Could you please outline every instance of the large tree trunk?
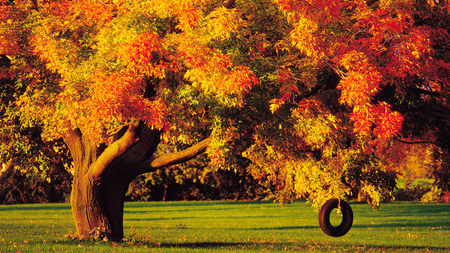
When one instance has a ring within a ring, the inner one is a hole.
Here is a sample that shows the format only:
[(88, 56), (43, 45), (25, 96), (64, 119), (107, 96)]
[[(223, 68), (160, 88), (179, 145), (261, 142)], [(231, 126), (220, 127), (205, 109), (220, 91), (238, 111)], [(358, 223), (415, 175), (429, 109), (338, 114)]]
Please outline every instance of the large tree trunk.
[(103, 145), (95, 146), (78, 130), (73, 130), (66, 136), (65, 141), (71, 152), (74, 164), (74, 175), (71, 198), (72, 209), (78, 237), (82, 239), (98, 239), (119, 241), (123, 239), (123, 211), (125, 196), (130, 182), (138, 175), (171, 165), (186, 161), (204, 152), (211, 141), (211, 137), (181, 152), (166, 154), (155, 159), (153, 155), (160, 141), (160, 131), (151, 129), (141, 123), (139, 126), (129, 125), (116, 133), (109, 146)]
[(129, 181), (122, 178), (112, 176), (103, 179), (98, 182), (95, 182), (86, 178), (74, 178), (71, 198), (71, 202), (75, 224), (77, 229), (77, 235), (82, 239), (88, 239), (90, 238), (119, 241), (124, 237), (123, 230), (123, 209), (126, 191), (128, 190)]

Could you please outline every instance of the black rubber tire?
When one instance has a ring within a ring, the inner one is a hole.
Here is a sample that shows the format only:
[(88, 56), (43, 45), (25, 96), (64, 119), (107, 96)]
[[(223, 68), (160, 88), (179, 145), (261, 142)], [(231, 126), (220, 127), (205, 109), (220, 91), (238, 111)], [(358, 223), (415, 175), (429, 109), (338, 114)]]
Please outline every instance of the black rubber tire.
[(340, 208), (343, 215), (341, 224), (339, 226), (335, 227), (331, 224), (330, 219), (330, 215), (333, 209), (338, 208), (339, 204), (339, 199), (329, 199), (321, 208), (319, 214), (319, 223), (321, 228), (324, 233), (330, 236), (335, 237), (339, 237), (345, 235), (349, 231), (352, 226), (353, 222), (353, 214), (352, 210), (350, 206), (346, 201), (340, 200)]

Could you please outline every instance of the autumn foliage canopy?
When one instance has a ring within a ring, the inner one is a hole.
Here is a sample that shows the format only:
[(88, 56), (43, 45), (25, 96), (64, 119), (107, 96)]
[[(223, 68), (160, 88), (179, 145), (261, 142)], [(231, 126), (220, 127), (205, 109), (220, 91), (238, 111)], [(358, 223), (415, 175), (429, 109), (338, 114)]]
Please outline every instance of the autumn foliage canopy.
[[(0, 77), (13, 79), (27, 87), (13, 105), (20, 109), (21, 119), (27, 124), (42, 126), (46, 139), (62, 138), (71, 129), (78, 129), (96, 145), (110, 145), (114, 140), (110, 137), (124, 125), (145, 122), (149, 127), (163, 131), (160, 152), (176, 151), (213, 136), (207, 152), (210, 168), (246, 169), (256, 178), (269, 184), (276, 190), (278, 199), (284, 201), (306, 196), (318, 205), (331, 197), (343, 197), (357, 188), (377, 205), (392, 185), (391, 181), (393, 162), (387, 151), (393, 144), (393, 139), (418, 139), (417, 134), (402, 129), (408, 122), (407, 109), (414, 104), (433, 100), (446, 108), (450, 81), (450, 63), (447, 55), (449, 43), (449, 4), (408, 0), (382, 1), (355, 1), (345, 0), (327, 1), (261, 0), (237, 1), (229, 8), (224, 7), (224, 2), (216, 0), (145, 0), (141, 1), (123, 0), (94, 1), (88, 0), (29, 2), (0, 0), (0, 53), (11, 58), (12, 67), (2, 71)], [(415, 101), (411, 100), (410, 94), (419, 95)]]

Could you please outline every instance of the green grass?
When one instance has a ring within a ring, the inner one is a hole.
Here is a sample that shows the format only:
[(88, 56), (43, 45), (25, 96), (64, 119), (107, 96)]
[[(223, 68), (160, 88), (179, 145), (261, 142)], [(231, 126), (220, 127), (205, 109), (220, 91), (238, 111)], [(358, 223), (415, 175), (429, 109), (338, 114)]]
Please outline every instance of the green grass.
[(64, 235), (75, 232), (69, 204), (45, 204), (0, 206), (0, 252), (164, 252), (258, 252), (262, 251), (273, 252), (287, 251), (310, 252), (450, 252), (450, 204), (391, 203), (382, 205), (380, 210), (374, 212), (365, 204), (351, 203), (355, 218), (353, 227), (347, 235), (336, 239), (321, 233), (317, 220), (318, 214), (304, 202), (297, 202), (281, 208), (277, 203), (265, 202), (229, 202), (225, 201), (213, 202), (203, 202), (177, 202), (127, 203), (124, 212), (126, 241), (117, 244), (112, 242), (82, 242), (65, 239)]

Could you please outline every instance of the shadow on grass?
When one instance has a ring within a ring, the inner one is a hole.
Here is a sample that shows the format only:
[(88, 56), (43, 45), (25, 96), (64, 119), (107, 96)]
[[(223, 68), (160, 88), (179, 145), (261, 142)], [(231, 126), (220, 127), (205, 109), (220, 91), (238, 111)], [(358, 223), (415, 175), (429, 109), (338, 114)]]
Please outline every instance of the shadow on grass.
[[(255, 238), (251, 238), (240, 241), (219, 241), (211, 242), (207, 241), (193, 242), (160, 242), (147, 235), (135, 235), (119, 243), (99, 241), (85, 241), (71, 240), (60, 238), (60, 240), (51, 240), (44, 243), (37, 241), (26, 242), (29, 248), (39, 247), (42, 249), (46, 249), (42, 244), (47, 244), (49, 250), (55, 248), (68, 250), (70, 252), (78, 252), (98, 250), (104, 252), (125, 252), (137, 250), (142, 250), (142, 248), (153, 249), (164, 252), (197, 251), (210, 251), (214, 252), (231, 250), (236, 251), (253, 251), (257, 252), (264, 251), (284, 251), (307, 252), (450, 252), (450, 247), (422, 246), (399, 246), (377, 245), (363, 242), (359, 243), (338, 242), (329, 240), (324, 241), (314, 240), (308, 240), (282, 241), (274, 239)], [(286, 227), (278, 229), (291, 229), (291, 227)], [(21, 243), (13, 243), (19, 246)]]
[(180, 220), (195, 219), (199, 217), (188, 217), (190, 216), (182, 217), (166, 217), (162, 216), (158, 218), (126, 218), (125, 222), (126, 221), (129, 221), (127, 222), (134, 221), (140, 222), (143, 221), (150, 221), (167, 220)]
[(233, 201), (219, 200), (217, 201), (185, 201), (153, 202), (126, 202), (125, 207), (131, 208), (135, 207), (144, 208), (159, 207), (157, 208), (165, 207), (163, 208), (180, 207), (188, 207), (199, 206), (197, 207), (206, 206), (231, 206), (231, 207), (236, 205), (243, 206), (251, 204), (252, 205), (269, 204), (273, 204), (273, 201), (268, 200), (262, 201)]
[(355, 224), (351, 227), (354, 228), (403, 228), (410, 227), (419, 228), (417, 227), (424, 228), (440, 228), (443, 230), (450, 230), (450, 222), (434, 221), (432, 222), (424, 220), (418, 220), (414, 221), (408, 220), (400, 220), (398, 221), (392, 222), (392, 221), (384, 223), (372, 224)]
[(71, 206), (70, 205), (66, 203), (62, 203), (52, 204), (48, 203), (50, 204), (26, 204), (6, 205), (0, 205), (0, 211), (43, 211), (47, 210), (52, 211), (56, 211), (71, 210)]
[[(450, 215), (450, 204), (437, 204), (433, 203), (427, 204), (423, 204), (415, 202), (395, 202), (393, 203), (383, 203), (378, 211), (371, 212), (363, 211), (365, 217), (372, 217), (381, 218), (396, 217), (400, 216), (403, 217), (407, 216), (422, 217), (433, 217), (437, 215)], [(360, 203), (351, 203), (351, 205), (354, 209), (358, 208), (359, 209), (363, 208), (368, 204)]]
[(238, 209), (239, 210), (255, 208), (260, 209), (264, 204), (264, 208), (281, 208), (277, 205), (273, 205), (273, 201), (175, 201), (171, 202), (126, 202), (125, 204), (124, 213), (138, 214), (141, 213), (158, 213), (165, 212), (163, 213), (178, 212), (195, 212), (208, 210), (209, 211), (230, 211)]
[(274, 202), (270, 200), (251, 200), (247, 201), (243, 200), (238, 201), (218, 200), (213, 200), (209, 201), (205, 200), (197, 201), (193, 200), (191, 201), (170, 201), (166, 202), (162, 201), (148, 202), (135, 202), (131, 201), (125, 203), (127, 207), (134, 207), (132, 206), (142, 207), (144, 203), (148, 207), (158, 207), (165, 206), (163, 207), (192, 206), (207, 206), (222, 205), (227, 206), (242, 205), (255, 204), (253, 205), (264, 204), (271, 204)]
[[(44, 247), (42, 243), (32, 242), (27, 243), (27, 247), (32, 248), (48, 249), (49, 251), (56, 248), (69, 252), (92, 252), (96, 250), (103, 252), (123, 252), (140, 251), (144, 248), (149, 252), (153, 249), (163, 252), (174, 252), (207, 251), (216, 252), (241, 251), (253, 251), (257, 252), (264, 251), (283, 251), (306, 252), (449, 252), (449, 248), (443, 247), (409, 246), (387, 246), (359, 243), (361, 244), (355, 244), (339, 242), (308, 241), (300, 241), (287, 242), (273, 241), (262, 239), (252, 239), (252, 241), (238, 242), (212, 242), (172, 243), (162, 243), (155, 241), (144, 240), (124, 241), (119, 243), (98, 241), (79, 241), (75, 240), (65, 241), (50, 241), (46, 242)], [(22, 245), (15, 243), (15, 248)]]
[(293, 242), (270, 242), (270, 240), (256, 239), (249, 242), (205, 242), (183, 243), (136, 242), (130, 243), (131, 242), (120, 243), (115, 246), (126, 247), (140, 247), (144, 246), (150, 248), (167, 249), (168, 252), (171, 249), (214, 250), (212, 251), (223, 250), (245, 250), (264, 251), (268, 250), (285, 251), (310, 252), (448, 252), (450, 248), (442, 247), (410, 246), (390, 246), (363, 244), (354, 244), (334, 242), (305, 241)]
[(298, 230), (311, 229), (315, 229), (319, 228), (319, 225), (315, 226), (290, 226), (278, 227), (260, 228), (255, 228), (251, 230)]
[(278, 227), (274, 227), (248, 228), (226, 228), (226, 230), (247, 231), (264, 231), (269, 230), (267, 231), (286, 230), (299, 230), (318, 229), (319, 227), (319, 225), (315, 226), (288, 226)]

